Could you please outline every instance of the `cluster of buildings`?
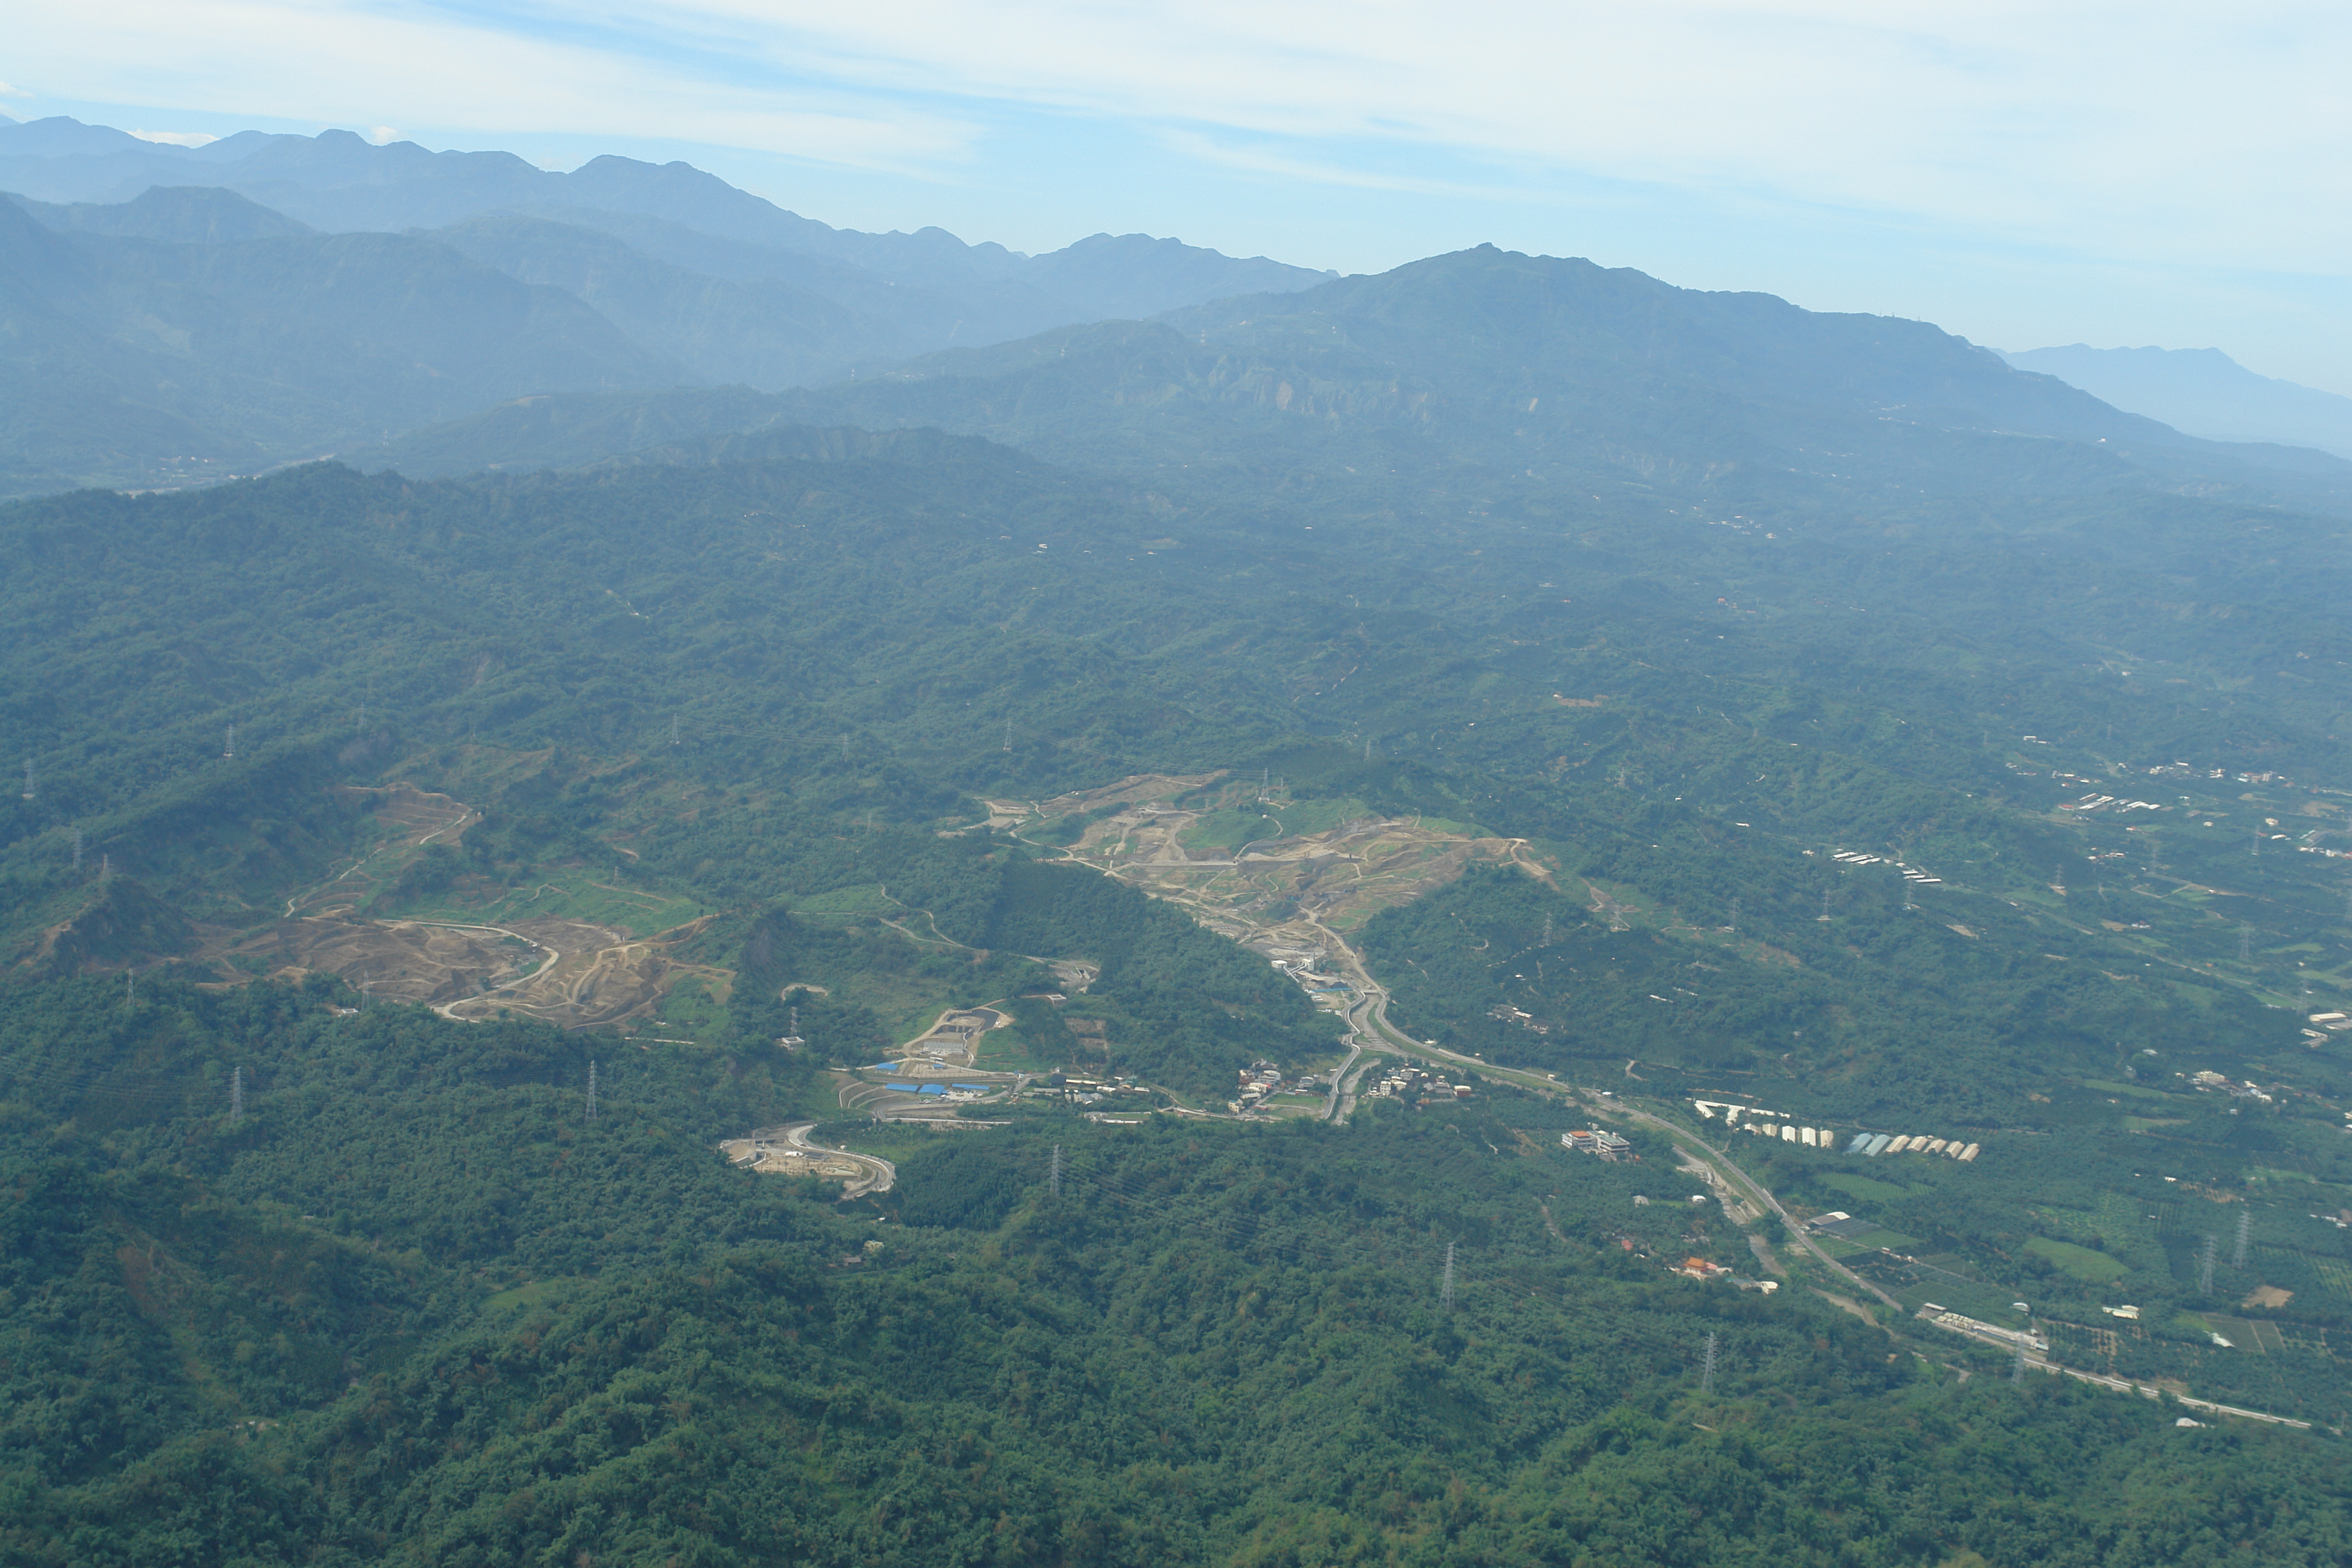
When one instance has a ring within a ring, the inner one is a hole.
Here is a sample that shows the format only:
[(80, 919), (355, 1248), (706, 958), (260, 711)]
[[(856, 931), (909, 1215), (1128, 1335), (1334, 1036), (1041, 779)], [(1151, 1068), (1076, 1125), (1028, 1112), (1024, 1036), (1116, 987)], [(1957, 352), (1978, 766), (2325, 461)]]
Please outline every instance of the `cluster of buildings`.
[(1227, 1102), (1229, 1110), (1237, 1115), (1258, 1109), (1268, 1098), (1280, 1091), (1283, 1079), (1278, 1065), (1260, 1060), (1240, 1070), (1237, 1097)]
[(1783, 1120), (1787, 1113), (1765, 1110), (1756, 1107), (1727, 1102), (1717, 1102), (1694, 1099), (1693, 1103), (1703, 1121), (1719, 1118), (1730, 1125), (1738, 1126), (1745, 1117), (1752, 1122), (1759, 1119)]
[(1844, 1152), (1874, 1157), (1885, 1153), (1919, 1152), (1937, 1153), (1964, 1163), (1975, 1162), (1980, 1151), (1980, 1143), (1923, 1135), (1892, 1135), (1864, 1132), (1855, 1134)]
[(2223, 1075), (2209, 1070), (2201, 1070), (2189, 1076), (2189, 1082), (2200, 1092), (2221, 1091), (2235, 1099), (2248, 1100), (2263, 1104), (2274, 1104), (2274, 1096), (2250, 1081), (2242, 1082), (2234, 1081)]
[(1327, 956), (1321, 950), (1297, 948), (1270, 948), (1265, 950), (1271, 965), (1310, 993), (1350, 992), (1352, 988), (1343, 977), (1321, 973), (1314, 966)]
[[(1836, 1150), (1838, 1134), (1832, 1129), (1800, 1125), (1787, 1120), (1787, 1114), (1738, 1104), (1695, 1100), (1691, 1101), (1703, 1120), (1723, 1120), (1729, 1128), (1801, 1147)], [(1974, 1162), (1980, 1151), (1980, 1144), (1925, 1135), (1895, 1135), (1858, 1132), (1845, 1145), (1843, 1152), (1871, 1155), (1908, 1152), (1939, 1153), (1962, 1162)]]
[(1692, 1101), (1703, 1120), (1722, 1119), (1730, 1128), (1761, 1137), (1776, 1139), (1804, 1147), (1827, 1149), (1834, 1146), (1835, 1133), (1830, 1129), (1801, 1126), (1786, 1120), (1788, 1113), (1769, 1111), (1753, 1106), (1696, 1100)]
[(1033, 1084), (1028, 1092), (1031, 1099), (1056, 1100), (1068, 1104), (1094, 1105), (1108, 1098), (1129, 1097), (1150, 1101), (1153, 1091), (1129, 1078), (1101, 1079), (1055, 1073), (1047, 1076), (1041, 1085)]
[(1940, 884), (1942, 879), (1901, 861), (1850, 850), (1833, 851), (1830, 858), (1852, 866), (1887, 864), (1896, 868), (1906, 880), (1921, 885)]
[(2061, 804), (2058, 810), (2085, 813), (2111, 810), (2119, 815), (2135, 811), (2161, 811), (2170, 808), (2161, 805), (2137, 800), (2121, 800), (2112, 795), (2094, 793), (2076, 802)]
[(1629, 1141), (1618, 1134), (1602, 1129), (1564, 1131), (1559, 1138), (1562, 1146), (1579, 1152), (1591, 1153), (1613, 1163), (1621, 1159), (1633, 1158)]
[(1835, 1133), (1830, 1129), (1801, 1126), (1787, 1122), (1751, 1121), (1743, 1129), (1749, 1134), (1809, 1147), (1828, 1149), (1834, 1146)]
[(1475, 1091), (1469, 1084), (1453, 1084), (1421, 1067), (1407, 1065), (1389, 1074), (1366, 1091), (1370, 1095), (1415, 1100), (1423, 1105), (1436, 1102), (1470, 1100)]
[(1489, 1010), (1488, 1016), (1501, 1021), (1517, 1024), (1539, 1035), (1548, 1034), (1549, 1026), (1536, 1019), (1534, 1016), (1508, 1004), (1502, 1004)]

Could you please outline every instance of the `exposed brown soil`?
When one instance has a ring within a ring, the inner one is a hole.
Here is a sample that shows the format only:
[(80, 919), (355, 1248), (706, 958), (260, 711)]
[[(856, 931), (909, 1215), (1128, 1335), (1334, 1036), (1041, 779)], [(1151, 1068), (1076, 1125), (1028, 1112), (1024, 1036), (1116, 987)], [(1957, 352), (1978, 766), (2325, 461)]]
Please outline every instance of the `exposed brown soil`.
[(572, 920), (540, 919), (491, 926), (437, 921), (309, 918), (284, 921), (221, 951), (224, 958), (263, 958), (273, 976), (295, 982), (313, 972), (337, 974), (375, 998), (428, 1005), (451, 1018), (481, 1020), (509, 1011), (571, 1027), (613, 1024), (648, 1015), (667, 988), (684, 974), (697, 973), (723, 984), (726, 973), (673, 961), (669, 952), (699, 931), (707, 920), (643, 940), (614, 928)]
[(372, 998), (426, 1005), (452, 1018), (481, 1020), (509, 1011), (572, 1028), (614, 1024), (650, 1015), (667, 990), (685, 974), (701, 974), (721, 987), (732, 977), (725, 971), (677, 963), (670, 952), (708, 925), (708, 918), (646, 939), (622, 930), (574, 919), (536, 918), (487, 924), (439, 920), (368, 919), (359, 911), (428, 844), (453, 843), (479, 814), (461, 801), (404, 784), (352, 793), (377, 797), (376, 816), (389, 830), (378, 847), (339, 876), (287, 900), (287, 918), (253, 931), (205, 929), (196, 960), (227, 981), (262, 974), (296, 983), (315, 972), (341, 976)]

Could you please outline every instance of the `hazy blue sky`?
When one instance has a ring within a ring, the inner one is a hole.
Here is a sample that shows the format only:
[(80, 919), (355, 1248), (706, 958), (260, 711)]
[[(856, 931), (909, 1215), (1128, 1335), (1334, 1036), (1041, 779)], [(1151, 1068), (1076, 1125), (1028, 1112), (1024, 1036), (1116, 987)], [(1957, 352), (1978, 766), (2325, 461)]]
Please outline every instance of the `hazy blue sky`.
[(1809, 307), (1916, 316), (2007, 349), (2067, 342), (2222, 348), (2256, 370), (2352, 395), (2351, 7), (2292, 0), (2221, 5), (1800, 0), (1786, 4), (1403, 3), (1400, 0), (681, 0), (667, 5), (610, 0), (110, 0), (106, 6), (14, 5), (0, 49), (0, 109), (22, 120), (57, 112), (154, 134), (344, 127), (438, 147), (505, 148), (558, 167), (605, 151), (695, 163), (805, 215), (853, 227), (946, 226), (965, 237), (1045, 250), (1097, 230), (1154, 232), (1236, 253), (1360, 272), (1481, 241), (1638, 268), (1690, 287), (1765, 289)]

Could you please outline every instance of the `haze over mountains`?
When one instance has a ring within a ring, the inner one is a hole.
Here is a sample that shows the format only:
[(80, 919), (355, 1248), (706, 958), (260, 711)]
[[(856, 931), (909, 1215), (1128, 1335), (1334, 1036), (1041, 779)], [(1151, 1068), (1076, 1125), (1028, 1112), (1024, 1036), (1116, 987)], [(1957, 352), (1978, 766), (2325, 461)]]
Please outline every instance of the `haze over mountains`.
[(2319, 453), (2198, 441), (2042, 374), (2015, 372), (1993, 354), (1921, 322), (1804, 311), (1770, 296), (1681, 290), (1637, 272), (1481, 247), (1282, 296), (1247, 296), (1171, 312), (1154, 321), (1082, 324), (984, 349), (942, 352), (870, 377), (764, 397), (694, 391), (573, 395), (514, 402), (352, 458), (415, 475), (580, 465), (647, 447), (740, 452), (743, 433), (807, 425), (946, 428), (1142, 479), (1184, 468), (1257, 472), (1304, 493), (1378, 495), (1394, 484), (1499, 494), (1559, 492), (1769, 513), (1842, 497), (1906, 504), (1930, 492), (2075, 493), (2181, 485), (2277, 486), (2326, 496), (2344, 489), (2352, 468)]
[(333, 131), (309, 137), (247, 132), (191, 149), (59, 119), (0, 126), (0, 305), (11, 324), (0, 408), (0, 489), (25, 494), (85, 483), (165, 486), (331, 453), (427, 472), (574, 463), (781, 423), (935, 424), (1091, 462), (1110, 462), (1145, 429), (1183, 428), (1207, 461), (1278, 451), (1362, 468), (1397, 441), (1418, 460), (1474, 463), (1528, 481), (1746, 495), (1738, 474), (1832, 488), (1980, 482), (1982, 443), (2048, 442), (2000, 484), (2271, 483), (2333, 488), (2335, 467), (2309, 453), (2226, 448), (2178, 432), (2248, 443), (2295, 430), (2340, 453), (2348, 447), (2326, 395), (2198, 363), (2193, 393), (2171, 359), (2163, 395), (2082, 350), (2000, 357), (1919, 322), (1806, 312), (1769, 296), (1685, 291), (1634, 272), (1477, 249), (1355, 279), (1140, 236), (1097, 236), (1039, 258), (929, 230), (877, 235), (830, 228), (688, 167), (605, 157), (558, 174), (504, 153), (440, 153)]
[(1937, 329), (1479, 246), (1345, 279), (1129, 236), (1031, 258), (941, 236), (836, 232), (677, 166), (601, 160), (572, 174), (326, 135), (171, 150), (55, 121), (1, 133), (0, 429), (15, 489), (96, 486), (0, 503), (0, 1562), (284, 1564), (658, 1563), (804, 1568), (1671, 1563), (2337, 1566), (2351, 1533), (2352, 1166), (2352, 462), (2185, 433)]
[(1303, 287), (1327, 276), (1263, 259), (1238, 260), (1171, 240), (1102, 235), (1036, 258), (929, 229), (914, 234), (856, 234), (797, 216), (691, 168), (604, 157), (570, 174), (549, 174), (507, 153), (434, 154), (407, 142), (377, 147), (342, 131), (310, 138), (246, 133), (197, 149), (160, 146), (111, 130), (52, 120), (0, 128), (0, 247), (11, 333), (0, 482), (16, 494), (81, 482), (165, 483), (330, 451), (524, 394), (601, 387), (738, 383), (770, 389), (827, 380), (944, 346), (999, 341), (1071, 321), (1150, 314), (1231, 293)]
[(2110, 403), (2163, 421), (2190, 434), (2221, 441), (2272, 442), (2306, 446), (2352, 458), (2352, 399), (2251, 372), (2217, 349), (2175, 350), (2149, 347), (2100, 350), (2081, 343), (2002, 354), (2011, 364), (2058, 377)]

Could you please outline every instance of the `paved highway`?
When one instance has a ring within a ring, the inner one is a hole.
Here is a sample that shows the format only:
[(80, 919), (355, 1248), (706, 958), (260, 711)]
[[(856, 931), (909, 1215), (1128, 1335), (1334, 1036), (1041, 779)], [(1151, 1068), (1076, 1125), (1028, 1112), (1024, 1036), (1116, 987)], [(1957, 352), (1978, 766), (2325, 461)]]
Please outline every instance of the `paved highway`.
[[(895, 1164), (879, 1157), (812, 1143), (807, 1138), (815, 1122), (798, 1122), (781, 1129), (782, 1137), (788, 1145), (816, 1154), (849, 1160), (866, 1169), (866, 1175), (845, 1184), (844, 1197), (855, 1197), (890, 1191), (896, 1180)], [(777, 1134), (777, 1129), (765, 1129), (751, 1134), (756, 1138), (772, 1138)]]

